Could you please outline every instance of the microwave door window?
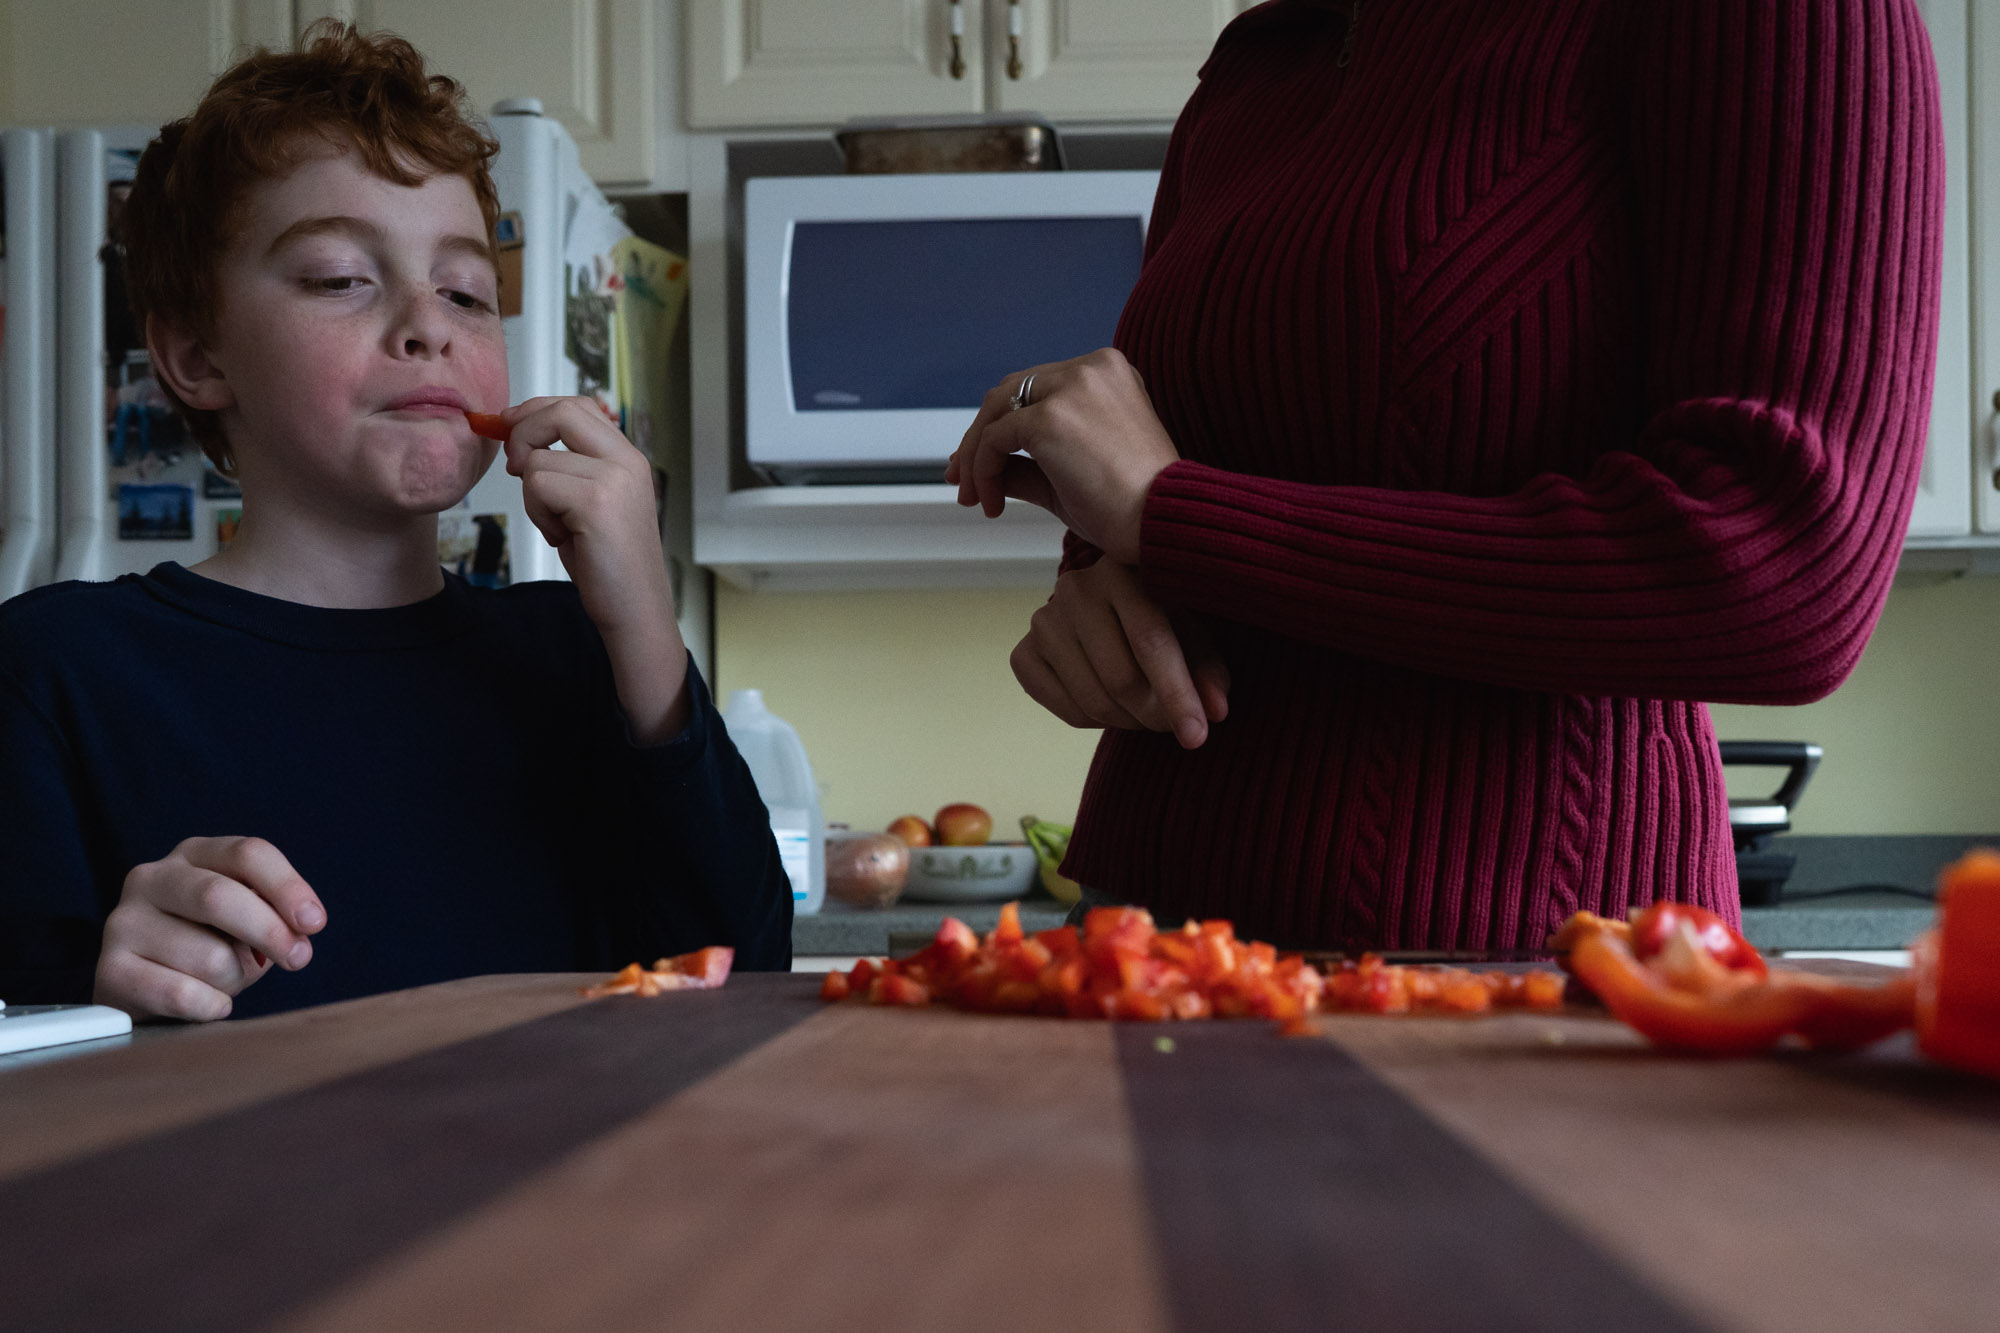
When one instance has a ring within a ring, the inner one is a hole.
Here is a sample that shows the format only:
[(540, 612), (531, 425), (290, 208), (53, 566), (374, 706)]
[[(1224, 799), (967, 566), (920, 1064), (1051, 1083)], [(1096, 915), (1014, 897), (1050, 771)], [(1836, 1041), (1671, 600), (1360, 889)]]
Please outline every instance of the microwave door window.
[(1141, 220), (1131, 216), (953, 219), (798, 223), (793, 227), (787, 326), (790, 387), (796, 412), (976, 409), (986, 391), (1012, 370), (1082, 355), (1111, 342), (1120, 313), (1138, 275), (1143, 246)]

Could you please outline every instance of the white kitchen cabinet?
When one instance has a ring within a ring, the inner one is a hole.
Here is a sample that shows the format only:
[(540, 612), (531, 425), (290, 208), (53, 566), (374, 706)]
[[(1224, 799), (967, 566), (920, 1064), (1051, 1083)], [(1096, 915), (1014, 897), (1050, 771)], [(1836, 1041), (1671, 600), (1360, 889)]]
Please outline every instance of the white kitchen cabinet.
[[(1975, 533), (2000, 543), (2000, 13), (1989, 0), (1968, 0), (1969, 19), (1960, 67), (1970, 78), (1967, 118), (1968, 153), (1955, 162), (1954, 179), (1963, 184), (1970, 176), (1970, 272), (1958, 290), (1969, 293), (1971, 324), (1969, 380), (1964, 389)], [(1946, 268), (1947, 300), (1951, 299), (1953, 274)], [(1941, 65), (1947, 51), (1938, 43)]]
[[(1920, 0), (1938, 67), (1947, 159), (1947, 191), (1938, 356), (1930, 426), (1919, 487), (1908, 534), (1912, 547), (1961, 547), (1974, 530), (1975, 461), (1975, 421), (1982, 419), (1973, 400), (1971, 287), (1973, 264), (1970, 245), (1972, 197), (1967, 168), (1972, 150), (1967, 59), (1969, 0)], [(1991, 493), (1990, 475), (1980, 491)]]
[(586, 170), (603, 185), (655, 185), (660, 178), (660, 140), (672, 111), (660, 99), (660, 62), (672, 59), (672, 43), (656, 41), (656, 31), (676, 18), (672, 0), (242, 0), (0, 0), (0, 125), (160, 124), (189, 113), (216, 74), (256, 46), (290, 50), (303, 27), (326, 15), (352, 21), (367, 30), (388, 29), (411, 39), (433, 65), (466, 84), (472, 107), (483, 114), (501, 97), (535, 96), (577, 139)]
[(654, 179), (658, 117), (655, 24), (668, 18), (658, 0), (481, 0), (477, 5), (426, 0), (298, 0), (298, 28), (326, 15), (348, 20), (367, 30), (389, 29), (409, 39), (435, 68), (465, 83), (472, 107), (483, 115), (501, 98), (534, 97), (577, 141), (585, 171), (602, 185), (643, 184)]
[[(858, 116), (969, 113), (983, 108), (983, 82), (976, 0), (703, 0), (686, 3), (685, 78), (690, 128), (830, 124)], [(951, 36), (954, 16), (961, 30), (961, 64), (953, 65)]]
[[(1142, 120), (1175, 117), (1196, 86), (1196, 75), (1224, 25), (1256, 0), (1018, 0), (1012, 3), (988, 3), (989, 97), (993, 111), (1037, 112), (1053, 120)], [(1009, 35), (1018, 28), (1018, 59)]]
[(283, 49), (291, 45), (295, 0), (0, 0), (0, 125), (162, 124), (190, 113), (213, 78), (240, 55), (260, 45)]
[[(686, 45), (687, 123), (697, 129), (790, 125), (832, 125), (855, 117), (914, 116), (987, 111), (1034, 112), (1055, 120), (1172, 120), (1194, 87), (1196, 72), (1223, 26), (1254, 0), (688, 0)], [(953, 27), (959, 29), (958, 62), (953, 62)]]

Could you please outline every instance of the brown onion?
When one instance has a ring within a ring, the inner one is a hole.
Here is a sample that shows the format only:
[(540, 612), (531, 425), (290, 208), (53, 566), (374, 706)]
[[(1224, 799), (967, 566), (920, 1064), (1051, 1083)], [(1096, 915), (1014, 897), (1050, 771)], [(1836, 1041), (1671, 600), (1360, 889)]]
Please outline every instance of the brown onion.
[(886, 833), (827, 839), (825, 852), (827, 892), (831, 897), (851, 905), (867, 907), (886, 907), (896, 901), (904, 887), (910, 864), (910, 848), (900, 839)]

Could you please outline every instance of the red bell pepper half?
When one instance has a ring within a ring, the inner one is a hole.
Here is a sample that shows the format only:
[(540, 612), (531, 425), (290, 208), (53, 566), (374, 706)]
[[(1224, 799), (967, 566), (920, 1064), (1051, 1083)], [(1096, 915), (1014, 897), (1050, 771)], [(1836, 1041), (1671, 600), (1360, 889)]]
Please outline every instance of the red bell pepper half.
[(1906, 973), (1880, 986), (1851, 985), (1799, 973), (1770, 974), (1724, 964), (1703, 938), (1698, 921), (1684, 918), (1648, 960), (1637, 956), (1632, 942), (1610, 929), (1591, 927), (1573, 932), (1568, 967), (1617, 1017), (1659, 1046), (1686, 1052), (1713, 1055), (1739, 1055), (1768, 1050), (1790, 1035), (1817, 1049), (1853, 1049), (1910, 1025), (1914, 1017), (1914, 982)]
[(1956, 1068), (2000, 1078), (2000, 853), (1978, 848), (1952, 865), (1940, 876), (1941, 924), (1915, 948), (1918, 984), (1917, 1023), (1920, 1048), (1933, 1059)]

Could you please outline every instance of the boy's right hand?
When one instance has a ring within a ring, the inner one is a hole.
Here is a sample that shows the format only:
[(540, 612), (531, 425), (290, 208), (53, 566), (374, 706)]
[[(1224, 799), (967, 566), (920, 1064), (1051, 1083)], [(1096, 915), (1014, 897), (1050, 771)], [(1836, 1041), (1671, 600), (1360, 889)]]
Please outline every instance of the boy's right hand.
[(119, 904), (108, 917), (95, 979), (94, 1001), (125, 1010), (136, 1017), (155, 1016), (204, 1021), (227, 1017), (235, 996), (275, 965), (295, 971), (309, 963), (313, 949), (308, 937), (324, 927), (327, 914), (312, 889), (273, 845), (255, 837), (188, 838), (163, 859), (137, 866), (126, 876)]

